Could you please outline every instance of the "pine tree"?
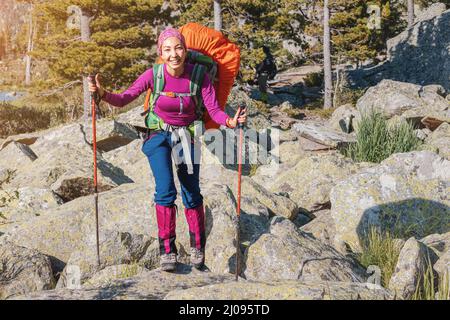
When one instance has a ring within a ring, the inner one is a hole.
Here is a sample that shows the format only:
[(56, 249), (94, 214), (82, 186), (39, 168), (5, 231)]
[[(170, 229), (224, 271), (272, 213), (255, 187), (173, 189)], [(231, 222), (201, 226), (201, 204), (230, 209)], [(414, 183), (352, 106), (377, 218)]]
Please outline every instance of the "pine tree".
[(332, 76), (331, 53), (330, 28), (329, 24), (330, 20), (329, 2), (328, 0), (324, 0), (324, 17), (323, 22), (324, 28), (323, 26), (324, 32), (323, 42), (324, 54), (323, 52), (324, 58), (324, 83), (325, 87), (324, 98), (324, 108), (328, 109), (332, 107)]
[(221, 0), (214, 0), (214, 26), (215, 30), (221, 31), (222, 29), (222, 21), (221, 4)]
[[(349, 62), (359, 64), (368, 59), (373, 59), (386, 50), (386, 41), (403, 30), (404, 26), (401, 21), (401, 15), (402, 9), (400, 5), (389, 0), (375, 0), (371, 1), (359, 0), (330, 0), (329, 4), (331, 15), (330, 26), (331, 30), (332, 54), (334, 61)], [(313, 15), (318, 18), (312, 21), (306, 29), (307, 34), (320, 38), (323, 33), (322, 25), (323, 13), (316, 9)], [(371, 5), (379, 9), (371, 15), (378, 15), (379, 13), (380, 25), (375, 28), (368, 27), (371, 16), (368, 10)], [(319, 45), (308, 50), (309, 56), (315, 56), (324, 49)]]
[[(54, 0), (42, 4), (36, 9), (43, 13), (43, 18), (49, 25), (49, 35), (40, 41), (34, 54), (38, 58), (48, 62), (52, 77), (58, 83), (76, 80), (82, 75), (86, 75), (96, 71), (102, 73), (105, 85), (117, 89), (130, 84), (141, 73), (150, 67), (156, 56), (155, 46), (157, 38), (155, 26), (165, 24), (171, 20), (169, 10), (163, 10), (163, 0), (148, 1), (144, 0)], [(81, 42), (80, 28), (68, 29), (67, 24), (72, 14), (66, 11), (72, 5), (78, 6), (85, 16), (84, 21), (90, 20), (89, 26), (90, 42)]]
[(408, 14), (408, 29), (412, 27), (413, 26), (415, 17), (414, 12), (414, 0), (407, 0)]
[[(274, 0), (270, 1), (264, 0), (229, 0), (221, 1), (222, 17), (222, 31), (229, 39), (237, 44), (241, 50), (241, 76), (244, 81), (254, 78), (254, 70), (257, 65), (264, 57), (262, 46), (267, 45), (276, 58), (279, 65), (288, 64), (294, 60), (282, 46), (282, 40), (287, 39), (293, 40), (298, 45), (303, 45), (302, 33), (305, 23), (305, 17), (299, 9), (299, 5), (307, 0)], [(187, 0), (183, 1), (171, 1), (172, 8), (180, 11), (179, 25), (194, 21), (214, 29), (213, 0)]]

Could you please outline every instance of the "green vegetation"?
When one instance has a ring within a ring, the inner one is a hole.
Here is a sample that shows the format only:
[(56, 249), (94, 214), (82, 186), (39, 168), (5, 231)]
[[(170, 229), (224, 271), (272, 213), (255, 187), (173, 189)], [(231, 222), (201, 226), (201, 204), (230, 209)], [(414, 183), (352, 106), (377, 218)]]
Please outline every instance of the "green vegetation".
[(352, 89), (347, 87), (343, 87), (338, 89), (335, 93), (334, 102), (335, 107), (344, 106), (342, 105), (350, 104), (354, 106), (357, 102), (359, 98), (360, 98), (364, 95), (365, 91), (364, 89)]
[(336, 108), (325, 109), (323, 108), (324, 100), (323, 98), (320, 98), (304, 106), (304, 110), (306, 110), (309, 115), (327, 119), (331, 118), (332, 115)]
[[(104, 82), (109, 88), (118, 89), (131, 83), (141, 73), (147, 69), (156, 56), (156, 52), (150, 53), (150, 49), (156, 44), (155, 26), (171, 22), (170, 10), (162, 10), (163, 0), (147, 1), (89, 0), (55, 0), (35, 3), (34, 11), (38, 14), (38, 25), (37, 32), (42, 35), (36, 38), (32, 55), (36, 59), (47, 64), (49, 68), (49, 81), (56, 85), (80, 79), (81, 75), (90, 73), (96, 70), (101, 72), (104, 76)], [(68, 12), (69, 6), (77, 6), (82, 9), (84, 14), (92, 18), (90, 25), (90, 42), (82, 42), (80, 36), (80, 29), (67, 29), (67, 22), (77, 15), (76, 11)], [(45, 29), (46, 37), (42, 36)]]
[[(383, 0), (374, 0), (370, 1), (360, 0), (335, 0), (330, 2), (330, 8), (331, 16), (330, 20), (332, 48), (332, 54), (334, 63), (338, 63), (349, 62), (359, 64), (368, 59), (374, 59), (379, 54), (386, 50), (386, 40), (394, 36), (404, 29), (406, 25), (400, 18), (405, 9), (397, 1)], [(380, 9), (381, 21), (380, 28), (368, 29), (368, 24), (370, 17), (367, 11), (369, 5), (377, 5)], [(310, 35), (315, 36), (321, 36), (323, 33), (323, 27), (319, 19), (316, 19), (306, 26), (305, 32)], [(319, 45), (308, 49), (307, 55), (311, 56), (320, 54), (323, 46)], [(315, 10), (320, 11), (323, 1), (318, 1)]]
[(321, 87), (323, 84), (324, 75), (323, 71), (321, 72), (317, 72), (308, 74), (304, 80), (304, 83), (306, 87)]
[(443, 276), (436, 276), (431, 262), (429, 256), (427, 262), (427, 263), (422, 277), (418, 283), (417, 283), (414, 295), (411, 298), (411, 300), (450, 300), (449, 279), (449, 274), (447, 273)]
[[(48, 91), (39, 91), (36, 87), (28, 90), (30, 94), (25, 95), (23, 98), (12, 102), (0, 102), (0, 138), (5, 138), (12, 135), (37, 131), (46, 129), (63, 124), (75, 121), (81, 117), (83, 112), (82, 105), (82, 88), (79, 86), (75, 86), (68, 89), (62, 90), (49, 95), (43, 95), (43, 93), (48, 93)], [(106, 103), (100, 103), (100, 109), (101, 117), (113, 119), (118, 115), (143, 104), (145, 96), (140, 97), (125, 107), (122, 108), (108, 107)]]
[(119, 275), (118, 273), (117, 279), (124, 279), (132, 277), (138, 274), (139, 268), (141, 267), (139, 263), (135, 262), (130, 263), (132, 264), (126, 264), (128, 265), (124, 266), (120, 273)]
[(60, 120), (62, 110), (57, 107), (45, 108), (41, 108), (37, 109), (25, 106), (21, 107), (16, 107), (7, 103), (2, 103), (0, 106), (0, 137), (6, 138), (11, 135), (36, 131), (48, 128), (53, 125), (57, 124)]
[[(282, 47), (282, 40), (288, 39), (299, 46), (304, 46), (302, 39), (302, 32), (307, 22), (305, 17), (299, 9), (299, 5), (306, 4), (307, 0), (275, 0), (271, 1), (261, 0), (221, 0), (223, 33), (241, 48), (241, 78), (245, 81), (252, 79), (255, 74), (254, 69), (264, 57), (262, 49), (263, 44), (270, 47), (272, 54), (276, 57), (278, 66), (281, 70), (299, 63), (303, 58), (291, 55)], [(188, 22), (195, 21), (214, 28), (213, 11), (213, 0), (186, 0), (173, 2), (181, 12), (180, 18), (177, 24), (182, 25)]]
[(252, 164), (250, 165), (250, 169), (249, 176), (251, 177), (255, 175), (257, 171), (257, 170), (260, 165), (256, 164)]
[(396, 244), (392, 235), (388, 232), (382, 232), (373, 226), (368, 232), (365, 239), (362, 244), (362, 252), (358, 255), (358, 259), (362, 266), (366, 268), (371, 265), (375, 265), (379, 267), (381, 271), (381, 286), (387, 287), (390, 279), (395, 269), (400, 252), (400, 248)]
[(405, 121), (392, 125), (389, 125), (383, 114), (373, 111), (361, 117), (356, 133), (357, 142), (342, 150), (343, 154), (359, 162), (368, 162), (379, 163), (394, 153), (400, 153), (409, 152), (417, 149), (421, 145), (421, 141), (416, 136), (414, 132), (414, 127), (409, 123)]

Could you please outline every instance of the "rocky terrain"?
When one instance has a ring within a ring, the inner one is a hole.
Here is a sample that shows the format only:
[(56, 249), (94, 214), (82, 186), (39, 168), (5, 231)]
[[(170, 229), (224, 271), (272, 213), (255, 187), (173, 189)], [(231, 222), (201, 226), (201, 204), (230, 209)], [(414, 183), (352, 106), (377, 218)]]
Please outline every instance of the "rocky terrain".
[(401, 33), (387, 42), (388, 50), (388, 60), (379, 65), (356, 70), (349, 73), (350, 82), (358, 86), (374, 85), (385, 78), (422, 85), (437, 84), (443, 86), (446, 90), (450, 90), (450, 60), (449, 56), (448, 43), (450, 36), (450, 31), (448, 27), (450, 23), (450, 10), (446, 10), (445, 4), (437, 3), (432, 5), (418, 16), (412, 28)]
[[(393, 77), (385, 77), (368, 89), (355, 105), (344, 105), (336, 109), (329, 120), (298, 115), (297, 88), (273, 90), (269, 98), (271, 104), (264, 109), (241, 88), (234, 88), (226, 110), (231, 114), (242, 103), (247, 104), (249, 117), (248, 128), (254, 130), (270, 129), (271, 141), (264, 145), (264, 139), (248, 143), (247, 150), (257, 146), (270, 151), (269, 156), (258, 159), (258, 164), (246, 163), (242, 183), (239, 255), (241, 269), (239, 281), (235, 282), (237, 179), (236, 165), (222, 165), (207, 141), (213, 134), (208, 132), (201, 138), (202, 152), (201, 186), (206, 208), (206, 269), (198, 272), (189, 265), (189, 236), (184, 214), (177, 215), (177, 243), (180, 263), (175, 273), (164, 273), (159, 268), (159, 255), (153, 198), (154, 182), (147, 160), (141, 150), (140, 132), (143, 123), (139, 107), (112, 119), (99, 119), (97, 131), (98, 154), (100, 249), (101, 265), (97, 266), (92, 167), (92, 129), (89, 123), (80, 122), (31, 133), (11, 136), (0, 142), (0, 299), (345, 299), (410, 299), (423, 279), (426, 266), (430, 265), (436, 288), (448, 281), (450, 266), (450, 100), (448, 83), (439, 78), (450, 74), (445, 64), (435, 77), (405, 82)], [(380, 163), (357, 162), (341, 154), (340, 149), (357, 141), (355, 131), (363, 116), (375, 108), (392, 123), (405, 121), (416, 125), (415, 133), (423, 143), (418, 150), (393, 154)], [(395, 244), (399, 254), (395, 266), (383, 285), (374, 275), (374, 266), (366, 268), (357, 257), (364, 252), (367, 237), (373, 227), (396, 235)], [(411, 33), (421, 30), (424, 25), (439, 26), (449, 17), (449, 10), (417, 22)], [(235, 140), (237, 134), (227, 128), (219, 134)], [(449, 41), (448, 30), (441, 36), (448, 56)], [(182, 211), (181, 196), (176, 203)]]
[[(450, 219), (449, 104), (445, 89), (439, 86), (421, 86), (385, 80), (376, 87), (370, 88), (355, 106), (344, 106), (336, 110), (329, 122), (295, 119), (287, 131), (261, 113), (244, 93), (234, 90), (229, 109), (245, 100), (250, 109), (249, 128), (258, 128), (266, 121), (281, 141), (271, 151), (272, 156), (258, 166), (254, 173), (243, 177), (241, 232), (241, 280), (236, 284), (233, 275), (236, 262), (235, 247), (237, 174), (235, 168), (222, 166), (203, 142), (201, 187), (205, 198), (207, 229), (206, 272), (191, 270), (188, 264), (189, 237), (183, 214), (178, 216), (177, 227), (180, 267), (176, 274), (168, 274), (158, 270), (157, 228), (152, 201), (154, 184), (147, 160), (140, 150), (139, 125), (139, 110), (135, 109), (112, 120), (99, 120), (97, 132), (99, 176), (100, 247), (101, 265), (96, 264), (92, 177), (92, 141), (90, 124), (76, 123), (39, 132), (12, 136), (3, 141), (0, 152), (1, 202), (0, 242), (1, 276), (0, 297), (6, 299), (184, 299), (189, 297), (227, 299), (377, 299), (408, 298), (420, 277), (421, 267), (428, 252), (433, 252), (434, 272), (443, 275), (448, 267)], [(355, 141), (354, 133), (339, 131), (339, 122), (349, 112), (357, 118), (374, 105), (392, 119), (411, 119), (422, 124), (423, 150), (394, 155), (379, 164), (355, 162), (336, 151), (338, 146)], [(400, 229), (404, 231), (400, 257), (387, 289), (369, 282), (370, 273), (349, 253), (361, 252), (362, 242), (370, 226), (377, 226), (384, 230)]]

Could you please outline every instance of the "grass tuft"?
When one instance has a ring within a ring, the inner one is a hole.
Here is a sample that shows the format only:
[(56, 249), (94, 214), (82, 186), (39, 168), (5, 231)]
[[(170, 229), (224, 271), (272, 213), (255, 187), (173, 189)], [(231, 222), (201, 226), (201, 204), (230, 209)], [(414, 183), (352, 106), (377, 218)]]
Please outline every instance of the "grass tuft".
[(388, 232), (383, 233), (373, 226), (369, 231), (362, 245), (362, 251), (358, 256), (359, 261), (366, 269), (371, 265), (379, 266), (381, 273), (381, 286), (387, 287), (390, 279), (395, 269), (400, 252), (400, 248), (395, 242), (391, 234)]
[(373, 111), (370, 113), (362, 116), (360, 123), (359, 121), (358, 129), (356, 133), (357, 139), (356, 143), (349, 145), (346, 149), (340, 150), (344, 155), (351, 158), (355, 161), (362, 162), (366, 162), (379, 163), (395, 153), (402, 153), (417, 150), (422, 143), (419, 138), (415, 135), (413, 126), (407, 122), (401, 122), (390, 126), (384, 116), (380, 112)]
[(429, 257), (428, 257), (426, 265), (424, 269), (423, 274), (420, 280), (417, 284), (413, 295), (410, 300), (450, 300), (449, 280), (449, 276), (448, 272), (443, 275), (445, 276), (436, 276), (436, 275)]

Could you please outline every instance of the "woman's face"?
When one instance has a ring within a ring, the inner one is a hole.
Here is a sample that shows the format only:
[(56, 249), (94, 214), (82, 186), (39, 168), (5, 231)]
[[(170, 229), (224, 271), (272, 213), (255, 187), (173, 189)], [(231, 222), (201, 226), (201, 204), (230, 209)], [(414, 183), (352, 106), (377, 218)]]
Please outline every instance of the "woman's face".
[(162, 45), (161, 50), (161, 57), (163, 61), (167, 66), (176, 71), (183, 68), (186, 56), (186, 50), (182, 43), (178, 38), (174, 37), (170, 37), (165, 40)]

